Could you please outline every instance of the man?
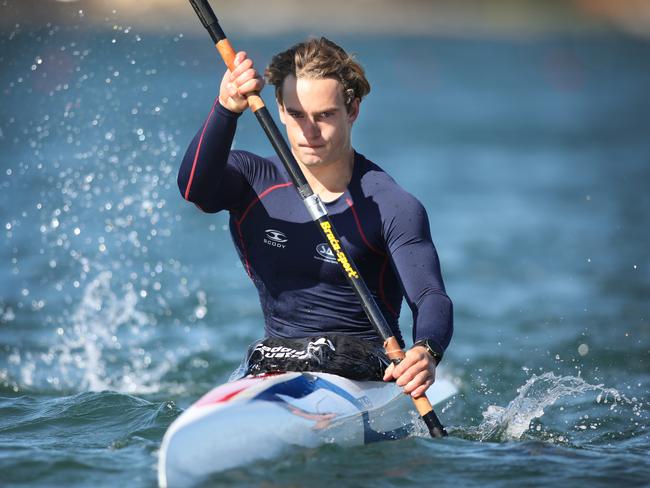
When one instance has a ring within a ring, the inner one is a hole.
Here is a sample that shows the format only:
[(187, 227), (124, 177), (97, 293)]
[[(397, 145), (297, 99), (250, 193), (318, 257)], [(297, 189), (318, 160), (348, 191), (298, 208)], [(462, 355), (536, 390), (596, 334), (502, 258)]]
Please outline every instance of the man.
[[(310, 186), (322, 199), (347, 251), (351, 255), (398, 340), (403, 344), (397, 322), (403, 297), (414, 313), (414, 346), (400, 365), (381, 369), (384, 381), (394, 380), (415, 398), (422, 395), (435, 379), (435, 369), (452, 336), (452, 304), (444, 289), (438, 258), (430, 236), (427, 213), (420, 203), (377, 166), (352, 148), (351, 129), (359, 114), (361, 100), (371, 89), (361, 66), (336, 44), (324, 38), (307, 40), (275, 56), (264, 74), (275, 87), (280, 119), (285, 126), (290, 147)], [(264, 83), (245, 52), (236, 55), (234, 72), (225, 72), (218, 97), (207, 120), (190, 145), (181, 166), (178, 181), (182, 195), (206, 212), (229, 211), (232, 237), (245, 268), (257, 288), (265, 318), (265, 334), (276, 344), (298, 338), (324, 337), (329, 339), (347, 338), (355, 352), (365, 344), (377, 345), (381, 343), (334, 257), (302, 203), (278, 158), (263, 158), (247, 152), (231, 150), (237, 119), (248, 106), (246, 95), (262, 90)], [(366, 357), (356, 357), (356, 363), (366, 361)]]

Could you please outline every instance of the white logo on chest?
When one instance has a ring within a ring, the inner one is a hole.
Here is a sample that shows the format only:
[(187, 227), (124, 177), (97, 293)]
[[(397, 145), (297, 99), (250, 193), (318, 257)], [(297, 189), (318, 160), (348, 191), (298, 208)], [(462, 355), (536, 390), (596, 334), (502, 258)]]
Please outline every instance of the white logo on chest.
[(288, 240), (287, 236), (282, 232), (277, 230), (271, 229), (267, 229), (265, 232), (265, 237), (263, 240), (264, 243), (271, 246), (283, 249), (286, 248), (286, 244), (285, 244)]
[(332, 263), (336, 263), (337, 261), (336, 257), (330, 247), (327, 243), (321, 243), (316, 246), (316, 251), (319, 256), (313, 256), (317, 259)]

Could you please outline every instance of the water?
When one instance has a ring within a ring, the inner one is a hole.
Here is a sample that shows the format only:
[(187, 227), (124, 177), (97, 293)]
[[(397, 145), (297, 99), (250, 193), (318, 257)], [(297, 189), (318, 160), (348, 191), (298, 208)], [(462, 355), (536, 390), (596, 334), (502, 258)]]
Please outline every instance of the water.
[[(455, 303), (456, 331), (443, 371), (458, 384), (461, 392), (439, 411), (452, 436), (442, 443), (416, 435), (406, 440), (351, 449), (331, 445), (218, 475), (211, 483), (226, 486), (427, 486), (618, 485), (643, 486), (650, 477), (649, 393), (650, 199), (650, 61), (647, 42), (608, 34), (510, 41), (415, 38), (336, 37), (365, 63), (373, 88), (354, 133), (357, 149), (381, 165), (427, 206), (448, 290)], [(0, 35), (0, 257), (0, 483), (4, 486), (154, 486), (158, 446), (167, 426), (202, 393), (229, 378), (249, 343), (261, 336), (262, 325), (256, 295), (232, 248), (225, 215), (205, 216), (180, 199), (174, 178), (182, 152), (209, 110), (222, 69), (206, 36), (143, 32), (108, 22), (106, 29), (92, 32), (79, 25), (11, 29)], [(261, 65), (275, 51), (302, 37), (235, 38)], [(242, 118), (235, 145), (265, 154), (272, 153), (252, 116)], [(411, 319), (403, 312), (402, 325), (407, 337)]]

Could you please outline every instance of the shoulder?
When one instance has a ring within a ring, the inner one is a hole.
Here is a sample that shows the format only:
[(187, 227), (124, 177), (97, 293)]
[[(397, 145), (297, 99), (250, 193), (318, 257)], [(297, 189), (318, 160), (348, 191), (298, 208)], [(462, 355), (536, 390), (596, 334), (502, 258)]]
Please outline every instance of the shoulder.
[(422, 203), (413, 195), (396, 182), (393, 178), (375, 163), (364, 158), (360, 179), (360, 188), (363, 195), (363, 201), (377, 210), (381, 223), (382, 235), (392, 252), (406, 244), (426, 241), (430, 241), (430, 230), (428, 214)]
[(277, 157), (263, 157), (248, 151), (242, 150), (231, 150), (229, 158), (230, 164), (239, 170), (251, 183), (265, 181), (263, 182), (287, 179), (284, 176), (284, 171)]
[(262, 157), (249, 151), (234, 149), (230, 151), (230, 159), (233, 164), (238, 165), (243, 167), (253, 165), (264, 165), (271, 164), (270, 159)]
[(398, 183), (388, 173), (375, 163), (358, 154), (357, 157), (361, 167), (360, 176), (360, 187), (365, 197), (370, 199), (377, 205), (384, 216), (391, 215), (409, 215), (416, 214), (426, 216), (426, 210), (420, 201)]

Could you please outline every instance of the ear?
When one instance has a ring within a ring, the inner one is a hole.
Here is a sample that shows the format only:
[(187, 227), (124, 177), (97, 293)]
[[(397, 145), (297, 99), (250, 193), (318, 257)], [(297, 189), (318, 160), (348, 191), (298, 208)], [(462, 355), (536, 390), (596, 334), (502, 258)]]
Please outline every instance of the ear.
[(283, 125), (286, 125), (284, 105), (276, 98), (276, 102), (278, 107), (278, 111), (279, 117)]
[(352, 102), (348, 110), (348, 119), (350, 124), (354, 123), (354, 122), (357, 118), (359, 116), (360, 108), (360, 100), (359, 98), (355, 98)]

